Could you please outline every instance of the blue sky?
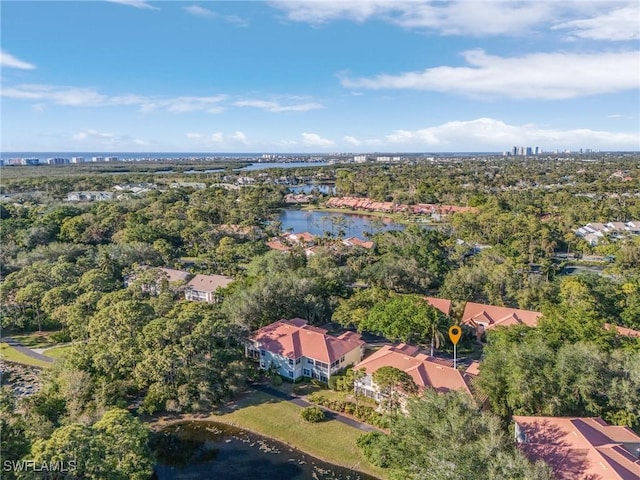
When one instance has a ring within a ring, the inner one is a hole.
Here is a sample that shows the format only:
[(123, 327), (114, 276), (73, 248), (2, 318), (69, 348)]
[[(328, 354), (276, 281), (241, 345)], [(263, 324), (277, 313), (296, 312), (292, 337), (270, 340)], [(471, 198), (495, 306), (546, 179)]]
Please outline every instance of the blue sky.
[(505, 151), (515, 145), (538, 146), (547, 151), (586, 148), (606, 150), (640, 150), (640, 3), (633, 1), (499, 1), (469, 0), (448, 2), (387, 0), (250, 2), (246, 1), (21, 1), (1, 0), (1, 130), (3, 151), (276, 152), (394, 152)]

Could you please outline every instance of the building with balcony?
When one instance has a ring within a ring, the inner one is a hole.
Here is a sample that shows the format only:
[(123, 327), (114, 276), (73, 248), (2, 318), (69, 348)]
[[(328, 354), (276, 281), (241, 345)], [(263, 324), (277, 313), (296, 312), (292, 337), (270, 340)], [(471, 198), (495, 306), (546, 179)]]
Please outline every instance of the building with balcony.
[(247, 341), (245, 345), (245, 353), (247, 357), (257, 360), (264, 371), (274, 369), (282, 377), (295, 381), (303, 377), (317, 379), (323, 382), (328, 382), (329, 378), (348, 366), (353, 365), (361, 360), (363, 356), (365, 343), (361, 340), (360, 335), (352, 332), (346, 332), (336, 337), (328, 334), (327, 330), (309, 325), (306, 319), (295, 318), (290, 320), (280, 320), (264, 327), (255, 332)]

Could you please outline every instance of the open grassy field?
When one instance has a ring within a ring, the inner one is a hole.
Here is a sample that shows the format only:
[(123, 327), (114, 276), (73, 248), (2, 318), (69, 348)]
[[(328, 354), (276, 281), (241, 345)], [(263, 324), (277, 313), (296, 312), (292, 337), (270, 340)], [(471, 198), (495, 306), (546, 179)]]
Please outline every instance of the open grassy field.
[(57, 359), (63, 358), (72, 346), (70, 345), (64, 345), (66, 346), (62, 346), (50, 348), (44, 351), (44, 355)]
[(289, 402), (261, 392), (254, 392), (238, 402), (238, 408), (231, 412), (214, 416), (211, 420), (222, 421), (286, 443), (322, 460), (364, 472), (379, 478), (386, 478), (385, 471), (369, 463), (364, 457), (356, 444), (356, 440), (363, 433), (357, 429), (333, 420), (312, 424), (303, 421), (300, 416), (301, 408)]
[(6, 335), (14, 339), (22, 345), (28, 348), (34, 349), (35, 348), (46, 348), (55, 346), (58, 342), (52, 338), (52, 335), (56, 333), (55, 331), (45, 332), (35, 332)]
[(40, 360), (34, 359), (23, 354), (12, 347), (4, 343), (0, 343), (0, 359), (8, 361), (13, 362), (39, 367), (47, 367), (51, 365), (50, 363), (44, 362)]

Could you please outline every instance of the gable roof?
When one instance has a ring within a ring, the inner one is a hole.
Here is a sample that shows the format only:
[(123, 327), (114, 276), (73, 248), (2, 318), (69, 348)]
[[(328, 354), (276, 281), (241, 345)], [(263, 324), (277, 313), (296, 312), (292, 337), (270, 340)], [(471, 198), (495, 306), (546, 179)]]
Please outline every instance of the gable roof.
[(191, 274), (185, 271), (168, 268), (157, 268), (166, 275), (167, 280), (170, 282), (181, 281), (185, 281), (189, 278)]
[(280, 320), (264, 327), (255, 332), (251, 339), (258, 344), (260, 348), (282, 356), (295, 359), (303, 356), (330, 364), (355, 349), (363, 346), (364, 342), (360, 339), (360, 335), (352, 332), (346, 332), (337, 337), (328, 335), (327, 330), (308, 325), (306, 320), (298, 318), (288, 320)]
[(452, 300), (433, 297), (425, 297), (425, 299), (430, 305), (439, 310), (448, 316), (451, 314)]
[(374, 374), (380, 367), (389, 366), (402, 370), (411, 376), (419, 389), (433, 388), (439, 392), (446, 392), (452, 390), (460, 390), (472, 395), (469, 387), (463, 377), (462, 373), (452, 367), (450, 363), (420, 353), (417, 347), (405, 344), (400, 344), (394, 347), (387, 344), (352, 368), (356, 369), (364, 369), (367, 374)]
[(631, 450), (640, 447), (640, 437), (629, 428), (609, 425), (599, 417), (591, 418), (571, 417), (563, 418), (514, 416), (513, 419), (520, 431), (520, 446), (526, 455), (533, 460), (542, 459), (550, 465), (558, 480), (637, 480), (640, 472), (640, 461), (633, 455)]
[(518, 324), (523, 324), (534, 328), (543, 313), (507, 307), (495, 306), (471, 302), (467, 302), (462, 317), (462, 323), (471, 325), (475, 327), (482, 323), (486, 329), (498, 326), (506, 326)]
[(219, 275), (208, 275), (198, 274), (186, 285), (193, 290), (203, 292), (211, 293), (215, 292), (218, 288), (225, 287), (231, 283), (234, 279), (233, 278)]
[(341, 242), (347, 246), (356, 246), (364, 248), (369, 249), (373, 248), (374, 244), (372, 241), (368, 241), (362, 240), (357, 237), (348, 237), (350, 238), (346, 238)]

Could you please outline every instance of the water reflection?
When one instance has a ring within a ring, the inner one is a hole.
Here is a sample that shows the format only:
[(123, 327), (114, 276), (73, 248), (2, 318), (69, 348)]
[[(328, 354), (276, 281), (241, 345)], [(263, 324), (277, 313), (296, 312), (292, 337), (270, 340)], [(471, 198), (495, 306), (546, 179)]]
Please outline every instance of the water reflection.
[(337, 237), (342, 232), (342, 237), (357, 237), (363, 239), (369, 235), (389, 230), (402, 230), (406, 226), (394, 222), (393, 219), (354, 214), (290, 209), (284, 209), (278, 219), (282, 224), (282, 231), (302, 232), (306, 231), (321, 237), (326, 231)]
[(219, 423), (207, 421), (192, 421), (171, 425), (157, 434), (154, 444), (154, 450), (158, 459), (155, 472), (158, 480), (175, 480), (179, 479), (202, 480), (211, 478), (230, 480), (296, 480), (301, 479), (334, 480), (375, 480), (373, 477), (320, 461), (284, 444)]

